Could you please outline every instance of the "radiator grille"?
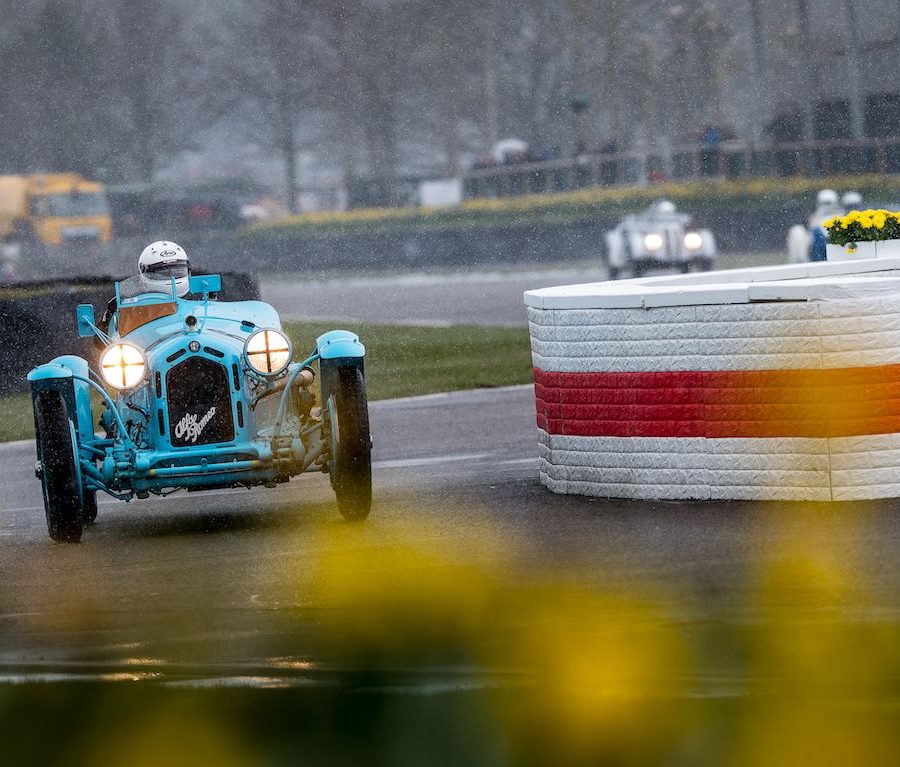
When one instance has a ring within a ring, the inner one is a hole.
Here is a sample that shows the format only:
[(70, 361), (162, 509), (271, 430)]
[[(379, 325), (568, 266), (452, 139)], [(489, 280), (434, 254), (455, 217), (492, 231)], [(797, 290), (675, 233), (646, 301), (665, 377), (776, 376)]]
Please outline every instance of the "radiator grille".
[(192, 356), (169, 370), (166, 377), (166, 393), (168, 405), (170, 439), (173, 446), (199, 445), (231, 441), (235, 437), (228, 375), (225, 366), (202, 357)]

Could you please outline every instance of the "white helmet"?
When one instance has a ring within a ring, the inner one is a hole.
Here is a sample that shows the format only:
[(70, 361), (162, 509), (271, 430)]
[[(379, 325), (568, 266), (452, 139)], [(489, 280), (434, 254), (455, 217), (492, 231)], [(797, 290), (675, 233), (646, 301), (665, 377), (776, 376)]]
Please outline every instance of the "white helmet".
[(175, 278), (177, 296), (184, 296), (189, 290), (190, 267), (187, 255), (182, 247), (173, 242), (167, 241), (157, 241), (147, 246), (142, 252), (139, 259), (140, 278), (150, 291), (167, 293), (171, 291), (172, 278)]
[(838, 205), (838, 196), (837, 192), (831, 189), (822, 189), (817, 196), (817, 205)]
[(847, 191), (842, 197), (841, 201), (843, 206), (849, 209), (852, 209), (862, 205), (863, 199), (861, 193), (854, 191)]
[(656, 203), (656, 209), (659, 214), (668, 215), (674, 214), (676, 211), (676, 207), (674, 203), (668, 200), (663, 199)]

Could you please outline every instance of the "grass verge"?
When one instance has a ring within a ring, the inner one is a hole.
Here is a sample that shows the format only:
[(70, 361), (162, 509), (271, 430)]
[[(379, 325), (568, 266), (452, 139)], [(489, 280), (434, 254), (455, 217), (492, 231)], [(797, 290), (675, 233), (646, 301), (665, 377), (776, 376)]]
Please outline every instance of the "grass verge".
[(296, 359), (314, 348), (316, 335), (339, 326), (357, 333), (366, 347), (366, 372), (368, 395), (371, 400), (392, 398), (439, 392), (527, 383), (532, 381), (532, 366), (527, 328), (509, 328), (466, 326), (436, 327), (379, 325), (355, 323), (288, 323), (286, 328), (293, 341)]
[(32, 437), (34, 432), (32, 407), (28, 393), (0, 397), (0, 442)]
[[(290, 323), (285, 326), (294, 344), (296, 359), (301, 359), (314, 348), (317, 335), (336, 327), (343, 327), (359, 334), (367, 349), (366, 372), (369, 399), (374, 400), (448, 391), (529, 383), (532, 379), (531, 356), (527, 329), (467, 326), (433, 327), (377, 325), (352, 323)], [(33, 437), (33, 420), (29, 395), (25, 393), (0, 398), (0, 442)]]

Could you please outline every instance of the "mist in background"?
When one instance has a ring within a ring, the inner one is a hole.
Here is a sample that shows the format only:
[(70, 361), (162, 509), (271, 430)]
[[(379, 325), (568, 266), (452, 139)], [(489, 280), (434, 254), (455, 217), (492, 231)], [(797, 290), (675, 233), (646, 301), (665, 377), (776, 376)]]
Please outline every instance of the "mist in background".
[(113, 184), (166, 180), (191, 181), (240, 176), (266, 184), (294, 210), (299, 189), (357, 177), (448, 176), (472, 166), (499, 138), (518, 137), (548, 157), (568, 157), (579, 151), (696, 143), (711, 125), (725, 137), (757, 142), (865, 137), (900, 130), (900, 93), (895, 76), (900, 47), (900, 4), (893, 0), (693, 0), (675, 3), (652, 0), (443, 0), (258, 1), (223, 0), (119, 2), (112, 0), (0, 0), (0, 174), (72, 170)]

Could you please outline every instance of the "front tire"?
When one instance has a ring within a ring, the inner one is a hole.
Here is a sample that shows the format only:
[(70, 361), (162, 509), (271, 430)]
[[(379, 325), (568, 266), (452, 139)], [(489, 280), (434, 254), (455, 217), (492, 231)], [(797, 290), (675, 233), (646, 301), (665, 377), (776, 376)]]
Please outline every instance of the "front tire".
[(365, 383), (361, 369), (355, 366), (337, 367), (336, 387), (327, 402), (331, 444), (331, 480), (340, 513), (347, 520), (363, 520), (370, 514), (372, 499), (371, 462), (371, 443)]
[(73, 429), (64, 400), (58, 392), (45, 392), (38, 395), (34, 403), (36, 420), (38, 451), (41, 468), (41, 478), (44, 504), (49, 535), (55, 542), (79, 543), (83, 530), (84, 514), (77, 451)]

